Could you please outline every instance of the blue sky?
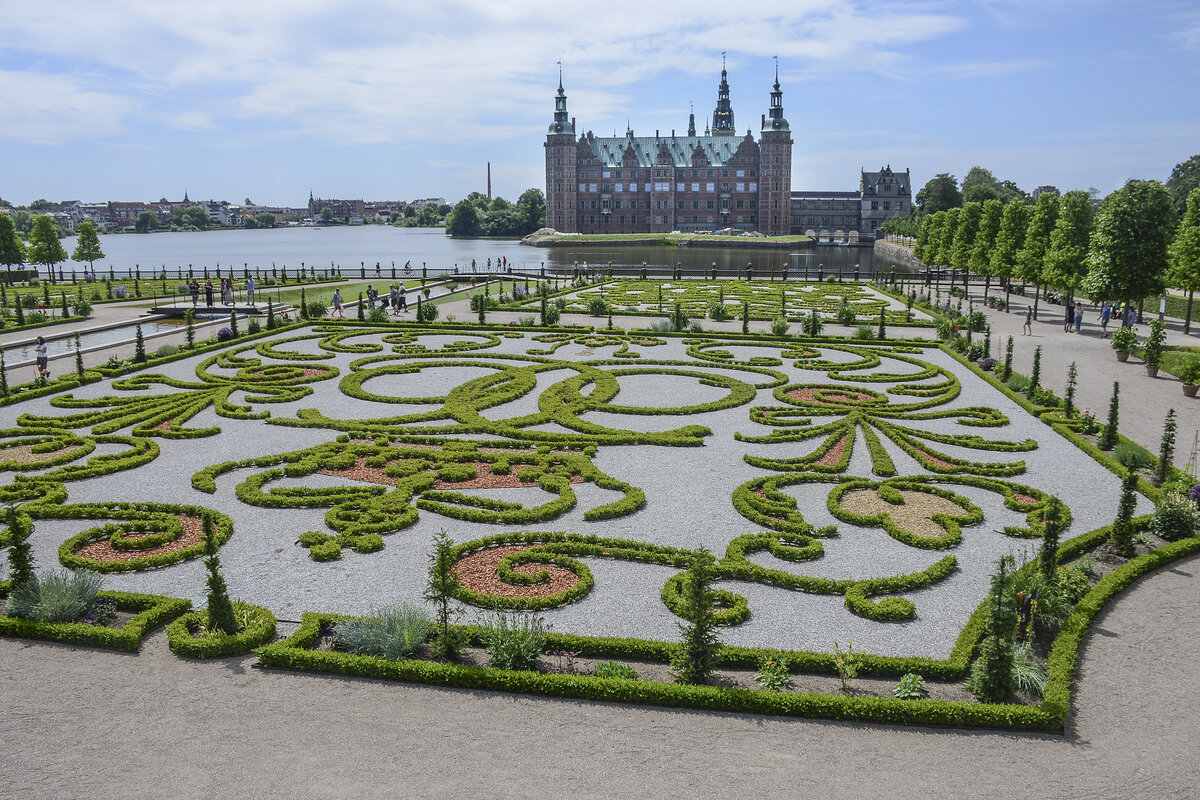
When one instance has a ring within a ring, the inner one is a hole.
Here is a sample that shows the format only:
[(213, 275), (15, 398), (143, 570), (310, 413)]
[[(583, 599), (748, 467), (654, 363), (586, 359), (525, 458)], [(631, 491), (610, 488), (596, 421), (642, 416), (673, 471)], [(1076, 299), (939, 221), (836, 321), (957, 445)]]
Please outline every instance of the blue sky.
[(785, 112), (793, 131), (793, 189), (855, 189), (860, 168), (911, 167), (917, 188), (939, 171), (961, 176), (977, 163), (1029, 190), (1041, 184), (1110, 192), (1131, 177), (1165, 179), (1174, 165), (1200, 151), (1200, 6), (1194, 1), (980, 0), (976, 2), (871, 2), (796, 0), (763, 10), (710, 0), (589, 4), (544, 0), (418, 0), (366, 3), (327, 0), (171, 2), (128, 0), (118, 3), (0, 0), (0, 197), (20, 205), (36, 199), (141, 200), (183, 196), (299, 206), (309, 195), (374, 199), (457, 198), (485, 189), (485, 163), (492, 161), (494, 193), (514, 199), (528, 186), (544, 187), (541, 147), (553, 110), (558, 60), (563, 61), (569, 109), (581, 130), (609, 136), (631, 124), (637, 134), (685, 129), (690, 101), (702, 126), (714, 106), (723, 50), (727, 50), (732, 102), (739, 131), (760, 127), (778, 54)]

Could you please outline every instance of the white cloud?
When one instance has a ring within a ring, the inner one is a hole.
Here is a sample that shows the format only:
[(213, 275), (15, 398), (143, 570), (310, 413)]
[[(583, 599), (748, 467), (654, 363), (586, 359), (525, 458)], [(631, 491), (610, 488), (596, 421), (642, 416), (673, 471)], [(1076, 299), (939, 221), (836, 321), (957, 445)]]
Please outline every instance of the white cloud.
[[(786, 74), (833, 70), (895, 73), (905, 60), (905, 47), (959, 31), (965, 22), (935, 6), (829, 0), (798, 0), (766, 16), (730, 15), (726, 0), (675, 0), (657, 3), (617, 0), (580, 14), (566, 13), (560, 1), (418, 0), (403, 5), (365, 4), (352, 10), (315, 0), (162, 3), (150, 0), (129, 0), (118, 15), (102, 4), (44, 0), (10, 8), (0, 38), (0, 65), (20, 54), (32, 63), (66, 61), (102, 86), (120, 83), (139, 93), (154, 122), (193, 131), (213, 125), (210, 103), (254, 121), (269, 138), (306, 137), (342, 144), (491, 141), (532, 134), (549, 116), (553, 63), (561, 58), (566, 65), (572, 109), (585, 109), (589, 120), (623, 115), (632, 88), (672, 70), (711, 76), (719, 67), (721, 49), (728, 49), (731, 69), (744, 60), (779, 53)], [(85, 92), (87, 78), (72, 91)]]
[(125, 96), (83, 88), (81, 80), (69, 76), (0, 70), (0, 120), (0, 139), (9, 139), (32, 144), (59, 145), (74, 139), (111, 136), (122, 130), (122, 121), (135, 106), (135, 102)]

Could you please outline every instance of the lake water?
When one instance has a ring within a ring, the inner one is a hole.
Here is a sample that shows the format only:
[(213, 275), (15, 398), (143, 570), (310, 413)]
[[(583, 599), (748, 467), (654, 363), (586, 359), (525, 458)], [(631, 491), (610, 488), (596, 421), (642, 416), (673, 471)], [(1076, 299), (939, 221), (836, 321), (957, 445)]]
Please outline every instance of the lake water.
[[(446, 236), (443, 230), (374, 226), (297, 228), (102, 235), (100, 245), (107, 256), (94, 266), (102, 274), (111, 268), (120, 275), (140, 269), (143, 275), (165, 268), (173, 278), (179, 270), (223, 267), (286, 268), (291, 272), (303, 266), (325, 269), (338, 265), (349, 278), (365, 265), (369, 276), (378, 262), (387, 276), (393, 264), (399, 269), (408, 261), (417, 272), (424, 264), (431, 272), (470, 271), (473, 259), (480, 272), (504, 257), (513, 269), (568, 268), (599, 265), (669, 267), (677, 263), (690, 270), (709, 268), (714, 262), (719, 270), (730, 271), (754, 263), (756, 271), (789, 264), (815, 271), (851, 273), (857, 267), (867, 276), (873, 266), (887, 270), (894, 265), (875, 255), (870, 247), (817, 247), (794, 251), (672, 247), (573, 247), (543, 248), (527, 247), (512, 239), (457, 239)], [(69, 261), (61, 266), (68, 278), (73, 267), (81, 276), (84, 265)], [(63, 240), (64, 248), (71, 253), (75, 246), (74, 236)]]

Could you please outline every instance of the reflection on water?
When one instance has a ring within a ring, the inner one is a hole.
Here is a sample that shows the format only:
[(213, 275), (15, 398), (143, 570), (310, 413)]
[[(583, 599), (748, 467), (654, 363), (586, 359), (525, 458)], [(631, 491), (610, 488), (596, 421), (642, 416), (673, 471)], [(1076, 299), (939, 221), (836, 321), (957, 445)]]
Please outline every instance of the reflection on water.
[[(454, 239), (439, 229), (405, 229), (374, 225), (357, 227), (295, 228), (142, 234), (106, 234), (101, 239), (106, 258), (95, 266), (101, 276), (111, 268), (118, 275), (139, 271), (144, 280), (165, 267), (171, 279), (191, 268), (200, 276), (205, 266), (211, 270), (288, 268), (290, 274), (301, 266), (322, 268), (340, 267), (346, 277), (357, 277), (364, 268), (368, 278), (374, 276), (374, 264), (380, 264), (382, 277), (390, 278), (393, 264), (401, 278), (407, 261), (418, 276), (423, 265), (431, 271), (470, 271), (473, 260), (478, 271), (493, 270), (506, 258), (508, 267), (528, 270), (589, 264), (640, 267), (644, 261), (648, 266), (670, 267), (678, 263), (685, 269), (696, 271), (716, 265), (719, 270), (728, 271), (754, 263), (756, 271), (794, 263), (815, 271), (852, 273), (856, 264), (864, 275), (874, 267), (884, 271), (894, 266), (890, 260), (876, 256), (871, 248), (827, 246), (776, 250), (659, 246), (534, 248), (510, 239)], [(75, 246), (73, 237), (63, 240), (68, 252)]]
[[(80, 335), (80, 347), (85, 350), (90, 348), (132, 340), (135, 335), (135, 323), (130, 325), (93, 332)], [(140, 322), (145, 338), (160, 333), (175, 331), (181, 329), (183, 322), (175, 320)], [(51, 339), (46, 342), (49, 357), (74, 352), (74, 336), (70, 336), (57, 339)], [(6, 360), (18, 362), (35, 359), (35, 345), (31, 343), (27, 345), (5, 348)]]

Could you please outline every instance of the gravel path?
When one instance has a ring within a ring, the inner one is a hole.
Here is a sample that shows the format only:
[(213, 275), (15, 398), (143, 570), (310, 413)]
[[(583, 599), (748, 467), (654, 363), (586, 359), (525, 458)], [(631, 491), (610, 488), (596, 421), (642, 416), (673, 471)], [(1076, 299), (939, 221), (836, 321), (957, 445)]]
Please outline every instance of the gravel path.
[(1075, 717), (1065, 737), (846, 724), (543, 699), (254, 669), (251, 656), (196, 663), (173, 657), (160, 630), (134, 655), (43, 643), (0, 639), (0, 692), (5, 708), (0, 721), (0, 796), (41, 798), (266, 797), (529, 797), (743, 797), (780, 794), (858, 793), (875, 798), (952, 797), (1195, 798), (1200, 773), (1193, 746), (1200, 733), (1200, 654), (1188, 633), (1200, 627), (1200, 604), (1178, 602), (1200, 591), (1200, 559), (1193, 558), (1138, 583), (1101, 616), (1086, 644)]

